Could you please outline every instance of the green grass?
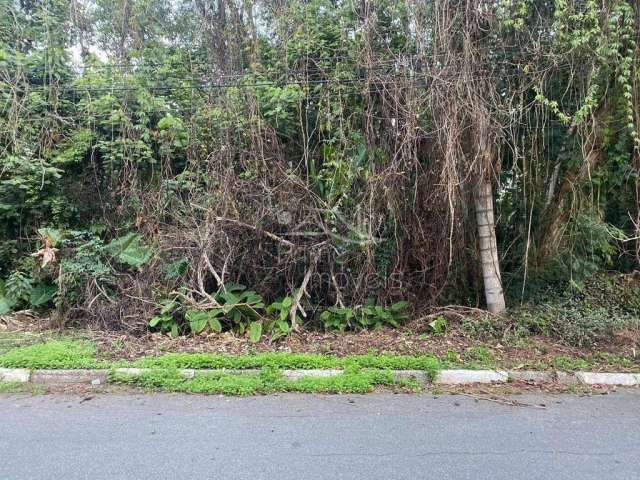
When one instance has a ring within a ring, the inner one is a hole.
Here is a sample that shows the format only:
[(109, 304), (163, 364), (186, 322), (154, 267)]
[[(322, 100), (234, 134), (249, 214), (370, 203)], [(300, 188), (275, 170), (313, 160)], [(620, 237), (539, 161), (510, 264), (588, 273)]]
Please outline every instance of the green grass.
[(88, 341), (70, 340), (55, 340), (45, 343), (40, 343), (10, 350), (0, 356), (0, 367), (10, 368), (53, 369), (94, 368), (104, 367), (106, 363), (98, 361), (95, 357), (95, 346)]
[(390, 355), (354, 355), (342, 357), (314, 354), (266, 353), (254, 355), (247, 355), (235, 356), (220, 354), (200, 354), (174, 353), (156, 357), (143, 358), (133, 363), (134, 367), (147, 368), (176, 369), (184, 368), (203, 369), (239, 369), (262, 368), (267, 367), (281, 369), (346, 369), (354, 367), (374, 369), (405, 370), (423, 370), (433, 377), (441, 367), (438, 359), (432, 355), (414, 356)]
[(469, 368), (495, 368), (496, 362), (492, 353), (487, 348), (479, 346), (475, 346), (466, 350), (463, 357), (464, 359), (464, 364)]
[(136, 376), (113, 372), (110, 376), (111, 382), (145, 389), (170, 392), (235, 395), (239, 396), (283, 392), (314, 393), (368, 393), (378, 386), (392, 387), (415, 391), (419, 388), (417, 382), (409, 380), (395, 382), (391, 371), (370, 369), (349, 370), (340, 375), (329, 377), (305, 377), (295, 380), (284, 378), (279, 370), (265, 366), (258, 375), (232, 375), (221, 372), (199, 374), (191, 379), (182, 378), (177, 369), (155, 369)]

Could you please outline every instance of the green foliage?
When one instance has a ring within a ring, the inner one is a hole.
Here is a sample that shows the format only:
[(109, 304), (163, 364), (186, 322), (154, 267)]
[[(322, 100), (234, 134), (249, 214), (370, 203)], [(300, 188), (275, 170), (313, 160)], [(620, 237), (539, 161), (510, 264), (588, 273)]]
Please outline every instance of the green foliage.
[(591, 346), (611, 338), (615, 332), (627, 329), (634, 331), (640, 327), (640, 287), (635, 278), (628, 276), (599, 274), (586, 281), (580, 290), (570, 289), (535, 305), (527, 305), (513, 313), (516, 330), (520, 335), (544, 335), (559, 339), (569, 345), (582, 346)]
[(185, 258), (181, 258), (164, 266), (163, 268), (166, 280), (173, 280), (178, 278), (182, 276), (187, 270), (189, 266), (189, 261)]
[[(0, 310), (57, 307), (59, 316), (78, 306), (91, 318), (105, 318), (135, 301), (124, 293), (133, 282), (146, 285), (140, 302), (150, 302), (184, 287), (202, 294), (151, 320), (154, 328), (173, 333), (232, 330), (257, 341), (268, 334), (274, 340), (290, 334), (289, 297), (264, 305), (284, 294), (298, 272), (297, 254), (313, 245), (323, 251), (316, 274), (345, 273), (352, 280), (373, 276), (382, 282), (372, 288), (368, 280), (333, 293), (335, 285), (309, 285), (311, 305), (341, 304), (320, 314), (326, 329), (339, 330), (395, 326), (405, 320), (404, 307), (387, 307), (393, 298), (410, 296), (392, 291), (387, 282), (400, 273), (404, 290), (425, 302), (447, 301), (436, 284), (474, 306), (482, 285), (474, 256), (473, 216), (464, 212), (459, 181), (475, 172), (477, 152), (485, 143), (475, 144), (473, 127), (485, 122), (499, 134), (488, 143), (497, 147), (492, 166), (499, 178), (496, 201), (502, 271), (512, 302), (534, 297), (540, 286), (557, 290), (570, 282), (578, 291), (596, 271), (635, 269), (638, 167), (637, 10), (632, 0), (496, 0), (468, 10), (444, 4), (440, 19), (430, 2), (375, 1), (362, 8), (353, 3), (324, 0), (237, 3), (233, 15), (218, 15), (159, 0), (131, 1), (125, 6), (103, 0), (0, 1), (0, 276), (5, 284), (0, 293)], [(449, 90), (432, 84), (445, 70), (451, 86), (468, 75), (465, 62), (446, 64), (464, 51), (474, 51), (482, 82), (451, 105)], [(41, 266), (29, 258), (44, 239), (57, 249), (57, 265)], [(559, 204), (559, 240), (545, 257), (546, 222)], [(262, 294), (231, 286), (217, 291), (210, 271), (224, 271), (223, 278), (241, 278)], [(274, 237), (297, 243), (286, 255), (275, 251)], [(280, 222), (277, 213), (294, 205), (295, 222)], [(438, 319), (429, 326), (435, 335), (443, 334), (447, 325)], [(467, 326), (480, 336), (490, 331), (484, 322)], [(197, 249), (202, 249), (214, 265), (202, 265)], [(602, 155), (592, 166), (585, 163), (591, 151)], [(490, 122), (475, 121), (479, 111), (488, 112)], [(458, 124), (470, 138), (445, 129)], [(483, 36), (467, 30), (481, 24)]]
[(179, 326), (174, 316), (176, 310), (180, 308), (179, 304), (176, 300), (164, 299), (159, 302), (160, 311), (158, 315), (151, 318), (148, 325), (153, 328), (157, 328), (161, 331), (170, 333), (170, 336), (177, 337), (179, 333)]
[(5, 283), (5, 294), (6, 298), (15, 303), (24, 302), (28, 302), (33, 290), (32, 279), (24, 273), (20, 271), (14, 271), (8, 278)]
[(192, 332), (197, 334), (202, 332), (205, 328), (209, 327), (213, 331), (219, 333), (222, 331), (222, 325), (220, 321), (217, 317), (224, 313), (220, 310), (208, 310), (188, 309), (185, 314), (185, 318), (189, 324), (190, 329)]
[(353, 308), (343, 307), (331, 307), (320, 314), (320, 318), (323, 322), (326, 330), (340, 330), (362, 328), (379, 328), (383, 326), (390, 326), (396, 328), (408, 317), (402, 312), (408, 307), (408, 301), (397, 302), (388, 308), (378, 305), (376, 305), (371, 301), (365, 305)]
[[(265, 323), (265, 330), (272, 333), (272, 340), (276, 340), (289, 334), (291, 329), (290, 320), (290, 310), (293, 303), (293, 297), (287, 296), (269, 305), (266, 310), (267, 315), (272, 316)], [(296, 318), (299, 324), (301, 320), (296, 312)]]
[(0, 394), (11, 393), (20, 393), (26, 390), (24, 383), (20, 382), (8, 382), (0, 381)]
[(415, 356), (389, 355), (354, 355), (341, 357), (313, 354), (267, 353), (251, 355), (230, 356), (232, 355), (199, 353), (192, 354), (186, 353), (173, 353), (158, 357), (149, 357), (140, 359), (135, 362), (134, 366), (143, 368), (164, 369), (247, 369), (262, 368), (285, 369), (355, 369), (408, 370), (421, 370), (426, 372), (430, 378), (434, 378), (440, 367), (440, 363), (437, 358), (431, 355)]
[(105, 249), (113, 258), (122, 263), (134, 267), (140, 267), (149, 262), (153, 255), (153, 250), (149, 247), (140, 244), (140, 235), (134, 233), (130, 233), (122, 237), (116, 238), (109, 243)]
[(10, 368), (51, 369), (90, 368), (100, 368), (102, 364), (95, 359), (95, 346), (86, 341), (58, 340), (13, 349), (0, 356), (0, 367)]
[(185, 316), (193, 333), (199, 333), (208, 327), (215, 332), (221, 332), (224, 327), (235, 330), (242, 335), (247, 331), (252, 342), (258, 342), (263, 334), (262, 316), (265, 306), (261, 296), (242, 285), (229, 283), (219, 290), (214, 297), (219, 306), (212, 307), (205, 310), (193, 309), (187, 310)]
[[(200, 308), (189, 308), (184, 311), (184, 317), (192, 333), (199, 334), (207, 329), (220, 334), (224, 329), (236, 331), (241, 335), (247, 333), (252, 342), (258, 342), (264, 334), (270, 334), (272, 342), (290, 333), (291, 327), (289, 321), (289, 311), (293, 302), (292, 297), (286, 297), (265, 307), (262, 297), (254, 291), (247, 290), (244, 285), (229, 283), (219, 290), (214, 299), (218, 305), (204, 309)], [(178, 335), (180, 330), (178, 318), (184, 308), (177, 299), (160, 301), (160, 314), (151, 319), (149, 326), (153, 328), (157, 327), (174, 335)]]
[(470, 348), (466, 350), (463, 357), (466, 363), (483, 367), (495, 367), (495, 361), (490, 351), (486, 347), (476, 346)]
[(258, 375), (233, 375), (222, 373), (199, 374), (192, 378), (187, 379), (181, 376), (177, 370), (155, 370), (135, 376), (121, 373), (112, 373), (110, 377), (112, 382), (148, 389), (175, 392), (235, 395), (243, 395), (266, 394), (280, 392), (318, 393), (369, 393), (377, 386), (409, 386), (415, 390), (417, 385), (394, 381), (392, 373), (388, 371), (374, 370), (363, 370), (347, 372), (340, 375), (328, 377), (305, 377), (295, 380), (285, 379), (278, 370), (266, 368)]
[(5, 287), (4, 281), (0, 280), (0, 315), (3, 315), (11, 311), (15, 303), (14, 303), (13, 299), (7, 297)]
[(444, 316), (440, 315), (433, 320), (428, 325), (432, 333), (437, 336), (441, 336), (445, 334), (447, 329), (447, 321)]
[[(221, 288), (216, 296), (216, 300), (220, 305), (220, 307), (214, 307), (212, 311), (224, 316), (225, 321), (231, 324), (232, 328), (236, 328), (240, 334), (244, 333), (250, 325), (254, 325), (261, 317), (260, 313), (265, 307), (262, 297), (254, 291), (249, 290), (243, 285), (230, 283)], [(257, 333), (255, 325), (252, 331), (252, 339), (256, 341), (255, 336)]]
[(30, 305), (34, 307), (39, 307), (43, 306), (47, 304), (53, 300), (56, 294), (58, 289), (57, 285), (45, 283), (41, 283), (32, 288), (29, 301)]
[(34, 279), (23, 272), (17, 270), (10, 275), (5, 282), (0, 281), (0, 315), (22, 307), (40, 308), (49, 305), (56, 296), (58, 289), (56, 285), (45, 280), (40, 281), (34, 284)]

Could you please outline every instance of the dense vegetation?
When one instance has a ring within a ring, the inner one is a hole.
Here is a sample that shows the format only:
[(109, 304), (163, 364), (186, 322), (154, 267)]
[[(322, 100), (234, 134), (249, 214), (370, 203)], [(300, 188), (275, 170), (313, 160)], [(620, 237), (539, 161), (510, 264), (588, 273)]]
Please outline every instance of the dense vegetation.
[(632, 272), (640, 262), (639, 8), (633, 0), (192, 0), (0, 0), (0, 314), (27, 308), (49, 311), (59, 326), (73, 322), (138, 331), (151, 327), (172, 333), (233, 330), (258, 338), (266, 333), (278, 338), (304, 322), (316, 322), (331, 330), (393, 325), (434, 305), (451, 304), (485, 307), (501, 313), (505, 294), (508, 307), (569, 288), (580, 291), (589, 277), (600, 271)]

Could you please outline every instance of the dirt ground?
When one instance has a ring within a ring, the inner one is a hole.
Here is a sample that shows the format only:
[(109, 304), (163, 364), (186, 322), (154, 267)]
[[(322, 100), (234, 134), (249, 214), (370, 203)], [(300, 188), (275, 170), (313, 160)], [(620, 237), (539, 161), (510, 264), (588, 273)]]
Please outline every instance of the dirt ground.
[(155, 356), (170, 352), (198, 352), (236, 354), (253, 354), (263, 352), (282, 352), (332, 354), (340, 356), (353, 354), (382, 353), (408, 355), (433, 354), (453, 361), (487, 363), (493, 362), (505, 368), (532, 367), (539, 365), (553, 365), (553, 361), (559, 357), (596, 361), (604, 371), (607, 367), (607, 359), (612, 359), (617, 371), (624, 370), (616, 359), (623, 356), (630, 369), (637, 369), (640, 364), (640, 356), (636, 356), (635, 345), (615, 343), (600, 345), (595, 349), (570, 347), (541, 336), (520, 338), (486, 339), (471, 338), (462, 332), (452, 331), (443, 336), (436, 336), (409, 330), (380, 329), (353, 333), (332, 332), (328, 333), (306, 331), (295, 333), (274, 343), (266, 339), (254, 344), (245, 337), (240, 337), (231, 333), (211, 334), (173, 338), (157, 333), (151, 333), (141, 336), (103, 332), (82, 332), (97, 344), (99, 354), (107, 358), (134, 359), (144, 356)]

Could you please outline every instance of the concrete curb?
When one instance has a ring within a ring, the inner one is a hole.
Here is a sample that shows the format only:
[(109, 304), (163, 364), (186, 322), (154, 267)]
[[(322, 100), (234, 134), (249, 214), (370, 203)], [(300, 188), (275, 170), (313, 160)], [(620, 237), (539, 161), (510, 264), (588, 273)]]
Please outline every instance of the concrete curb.
[(508, 372), (504, 371), (482, 370), (460, 370), (441, 370), (435, 380), (436, 384), (455, 385), (478, 383), (486, 384), (489, 383), (505, 383), (509, 381), (509, 377)]
[(30, 381), (30, 370), (26, 369), (18, 369), (0, 368), (0, 381), (9, 382), (14, 382), (25, 383)]
[(107, 383), (109, 371), (102, 369), (98, 370), (94, 369), (80, 369), (76, 370), (35, 370), (31, 372), (30, 382), (36, 384), (44, 385), (57, 384), (79, 384), (88, 383), (94, 385), (99, 385)]
[[(518, 381), (540, 384), (555, 383), (566, 385), (578, 385), (640, 386), (640, 373), (582, 372), (540, 371), (467, 370), (457, 369), (453, 370), (441, 370), (433, 383), (443, 385), (492, 384), (501, 384)], [(70, 384), (89, 384), (98, 385), (109, 383), (109, 370), (101, 369), (60, 370), (42, 369), (35, 370), (0, 368), (0, 381), (8, 382), (31, 383), (43, 385)], [(336, 369), (282, 370), (283, 377), (293, 380), (308, 377), (318, 378), (335, 376), (343, 374), (343, 370)], [(193, 378), (198, 374), (224, 373), (234, 375), (260, 374), (260, 369), (233, 370), (229, 369), (209, 370), (181, 369), (180, 374), (185, 378)], [(392, 372), (395, 380), (412, 378), (421, 383), (429, 383), (429, 378), (426, 372), (419, 370), (397, 370)], [(147, 368), (115, 368), (114, 373), (136, 376), (153, 371)]]

